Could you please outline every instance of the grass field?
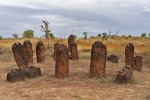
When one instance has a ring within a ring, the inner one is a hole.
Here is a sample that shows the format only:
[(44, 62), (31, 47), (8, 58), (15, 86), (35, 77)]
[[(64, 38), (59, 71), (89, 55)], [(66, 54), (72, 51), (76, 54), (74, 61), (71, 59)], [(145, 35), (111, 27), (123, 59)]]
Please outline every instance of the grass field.
[[(64, 79), (57, 79), (54, 77), (55, 67), (55, 63), (53, 60), (53, 47), (54, 43), (58, 42), (61, 44), (68, 44), (66, 39), (52, 39), (50, 43), (51, 43), (51, 50), (47, 50), (47, 39), (30, 39), (31, 43), (32, 42), (34, 54), (34, 65), (41, 68), (42, 72), (42, 76), (32, 79), (25, 79), (24, 81), (12, 83), (7, 82), (6, 77), (7, 73), (12, 69), (17, 67), (11, 49), (12, 45), (16, 42), (23, 42), (29, 39), (10, 39), (0, 40), (0, 85), (1, 83), (0, 92), (0, 100), (144, 100), (147, 95), (150, 95), (150, 39), (148, 38), (128, 37), (123, 37), (119, 36), (110, 38), (106, 41), (102, 41), (102, 37), (90, 39), (75, 39), (76, 44), (77, 42), (79, 53), (79, 61), (69, 61), (69, 77)], [(88, 76), (90, 65), (90, 57), (92, 44), (97, 40), (101, 41), (106, 45), (107, 49), (107, 55), (114, 54), (119, 57), (119, 64), (116, 64), (108, 62), (106, 64), (106, 78), (89, 78)], [(124, 52), (125, 48), (128, 43), (132, 43), (134, 45), (135, 53), (134, 51), (135, 56), (138, 55), (143, 55), (143, 66), (141, 72), (134, 71), (132, 81), (128, 84), (118, 84), (114, 83), (114, 81), (118, 71), (120, 71), (124, 65)], [(39, 64), (36, 63), (35, 47), (38, 41), (42, 41), (45, 45), (46, 59), (45, 63)]]

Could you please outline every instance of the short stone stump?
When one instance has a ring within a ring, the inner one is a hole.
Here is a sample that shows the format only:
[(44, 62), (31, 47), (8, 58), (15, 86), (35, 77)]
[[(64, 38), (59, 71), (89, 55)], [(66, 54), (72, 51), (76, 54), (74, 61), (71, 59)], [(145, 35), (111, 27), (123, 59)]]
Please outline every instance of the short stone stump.
[(134, 56), (131, 66), (132, 69), (133, 67), (133, 70), (137, 71), (141, 71), (142, 67), (143, 56), (142, 58), (142, 56), (136, 56), (135, 58)]
[(23, 81), (26, 77), (27, 79), (36, 77), (41, 76), (41, 69), (37, 67), (35, 67), (31, 65), (30, 67), (25, 67), (16, 69), (12, 69), (7, 75), (7, 81), (12, 82)]
[(109, 61), (113, 63), (118, 63), (118, 57), (116, 55), (112, 54), (111, 55), (107, 57), (107, 61)]
[(116, 78), (116, 82), (120, 84), (126, 84), (131, 80), (133, 73), (133, 69), (128, 66), (124, 66), (126, 67), (122, 67), (124, 68), (120, 71), (118, 73)]

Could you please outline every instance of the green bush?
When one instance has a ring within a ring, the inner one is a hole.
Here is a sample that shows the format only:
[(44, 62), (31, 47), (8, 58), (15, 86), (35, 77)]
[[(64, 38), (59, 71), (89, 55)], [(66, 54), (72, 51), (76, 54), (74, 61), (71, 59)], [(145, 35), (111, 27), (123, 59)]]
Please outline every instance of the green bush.
[(2, 38), (4, 37), (0, 36), (0, 40), (4, 39)]
[(29, 30), (24, 31), (23, 35), (22, 33), (22, 38), (34, 38), (34, 31), (29, 29)]
[(142, 37), (146, 37), (146, 33), (142, 33), (141, 36)]
[(87, 39), (87, 32), (83, 32), (84, 38), (85, 39)]

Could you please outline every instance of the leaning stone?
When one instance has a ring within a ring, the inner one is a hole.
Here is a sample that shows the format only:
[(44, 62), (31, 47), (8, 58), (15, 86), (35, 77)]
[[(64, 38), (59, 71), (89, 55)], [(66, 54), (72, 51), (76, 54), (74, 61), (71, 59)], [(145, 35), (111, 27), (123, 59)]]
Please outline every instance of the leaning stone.
[(25, 54), (23, 47), (23, 45), (22, 44), (18, 42), (19, 43), (14, 43), (12, 47), (12, 51), (13, 51), (14, 58), (19, 68), (20, 67), (28, 66), (28, 64)]

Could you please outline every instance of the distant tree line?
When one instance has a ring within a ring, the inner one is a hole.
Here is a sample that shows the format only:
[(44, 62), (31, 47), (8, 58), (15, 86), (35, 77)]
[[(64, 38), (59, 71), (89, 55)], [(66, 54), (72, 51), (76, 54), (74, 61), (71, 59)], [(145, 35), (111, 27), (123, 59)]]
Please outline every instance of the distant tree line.
[(149, 38), (150, 37), (150, 33), (146, 34), (147, 33), (143, 33), (142, 32), (141, 37), (147, 37), (147, 34)]
[[(34, 31), (29, 29), (27, 30), (25, 30), (22, 34), (22, 38), (35, 38), (34, 33)], [(12, 37), (17, 39), (18, 37), (19, 39), (19, 35), (17, 34), (13, 34)], [(54, 39), (55, 37), (53, 33), (51, 33), (49, 34), (51, 39)], [(42, 38), (46, 38), (46, 35), (43, 35)], [(2, 38), (1, 35), (0, 37)]]
[[(107, 37), (115, 38), (116, 35), (110, 35), (110, 32), (109, 34), (105, 32), (101, 33), (100, 33), (96, 36), (90, 36), (90, 38), (101, 37), (102, 37), (102, 40), (106, 40), (109, 38)], [(34, 33), (34, 31), (30, 29), (26, 30), (22, 33), (22, 38), (35, 38)], [(144, 38), (149, 37), (150, 37), (150, 33), (147, 34), (143, 32), (144, 33), (141, 33), (140, 37)], [(87, 35), (88, 33), (87, 32), (83, 32), (83, 36), (84, 34), (83, 39), (87, 39)], [(18, 34), (13, 34), (12, 37), (16, 39), (20, 37), (19, 36)], [(51, 39), (55, 39), (55, 37), (53, 33), (49, 33)], [(126, 36), (122, 35), (125, 37), (131, 38), (133, 36), (130, 35)], [(45, 38), (48, 36), (44, 35), (40, 37)], [(4, 37), (0, 36), (0, 40), (4, 39), (2, 38)], [(76, 34), (75, 36), (74, 34), (75, 38), (77, 38)]]

